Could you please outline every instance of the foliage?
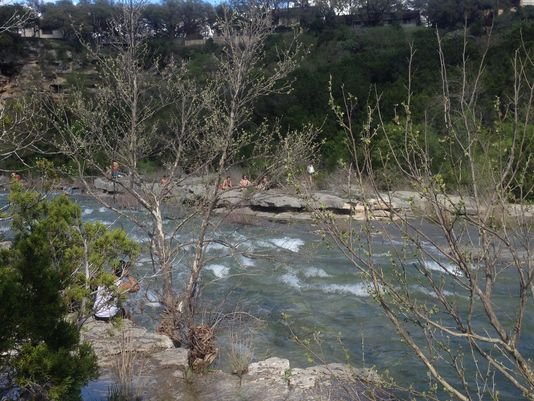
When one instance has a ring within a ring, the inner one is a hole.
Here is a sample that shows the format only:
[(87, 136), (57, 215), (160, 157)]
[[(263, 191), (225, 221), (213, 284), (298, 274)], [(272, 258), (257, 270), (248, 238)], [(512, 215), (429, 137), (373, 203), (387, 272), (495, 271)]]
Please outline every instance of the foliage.
[[(98, 92), (75, 91), (70, 98), (50, 99), (51, 121), (58, 134), (55, 143), (57, 151), (73, 161), (88, 191), (92, 191), (87, 173), (90, 168), (125, 193), (146, 214), (130, 213), (121, 210), (107, 197), (94, 196), (105, 206), (118, 212), (142, 229), (149, 238), (155, 272), (161, 279), (162, 291), (158, 295), (163, 308), (159, 329), (177, 343), (194, 348), (193, 341), (201, 345), (190, 360), (190, 366), (203, 371), (216, 356), (210, 327), (197, 324), (196, 308), (202, 271), (206, 261), (206, 245), (219, 236), (216, 227), (222, 221), (214, 213), (224, 193), (218, 185), (235, 165), (262, 167), (261, 176), (268, 175), (271, 181), (287, 179), (316, 148), (314, 141), (317, 130), (311, 126), (284, 132), (275, 124), (259, 123), (251, 130), (253, 111), (258, 99), (273, 94), (286, 94), (291, 88), (286, 78), (297, 66), (300, 47), (295, 36), (284, 40), (284, 46), (270, 49), (272, 59), (266, 60), (266, 43), (274, 29), (262, 10), (249, 10), (248, 18), (227, 12), (217, 26), (224, 44), (214, 53), (184, 50), (179, 56), (196, 55), (190, 62), (170, 59), (162, 61), (151, 57), (149, 43), (150, 33), (146, 31), (143, 5), (134, 2), (122, 7), (120, 18), (115, 21), (111, 46), (98, 46), (85, 42), (86, 49), (94, 60), (102, 79)], [(182, 195), (168, 187), (190, 179), (196, 182), (202, 176), (201, 191), (185, 214), (175, 215), (167, 225), (167, 206), (171, 201), (183, 202)], [(162, 186), (158, 177), (147, 175), (147, 168), (157, 161), (170, 186)], [(172, 282), (178, 265), (187, 265), (188, 274), (179, 290)], [(108, 170), (113, 159), (129, 174), (121, 179), (113, 179)], [(185, 245), (179, 238), (183, 230), (193, 231), (194, 239)], [(98, 155), (104, 155), (106, 162), (101, 164)], [(204, 327), (197, 336), (194, 329)]]
[[(118, 230), (110, 231), (99, 224), (82, 224), (80, 208), (63, 195), (49, 200), (38, 193), (24, 190), (18, 183), (13, 183), (10, 195), (10, 212), (14, 237), (11, 248), (2, 250), (0, 254), (0, 315), (4, 317), (0, 330), (0, 353), (3, 367), (12, 371), (16, 383), (26, 391), (53, 400), (78, 400), (80, 387), (97, 375), (96, 357), (88, 344), (80, 344), (79, 329), (80, 325), (90, 312), (89, 300), (92, 284), (102, 280), (104, 268), (127, 253), (135, 257), (136, 247)], [(86, 276), (83, 265), (90, 266), (91, 270)], [(75, 313), (67, 319), (68, 312)]]
[[(411, 87), (392, 125), (382, 119), (379, 98), (368, 108), (367, 123), (360, 129), (350, 124), (355, 98), (344, 92), (340, 104), (331, 96), (330, 105), (347, 137), (347, 144), (354, 159), (350, 179), (359, 183), (365, 201), (383, 202), (389, 210), (388, 222), (376, 222), (366, 214), (362, 223), (345, 229), (324, 212), (316, 211), (320, 225), (358, 272), (367, 278), (370, 293), (409, 350), (417, 356), (431, 378), (430, 387), (437, 395), (460, 400), (533, 398), (534, 376), (528, 334), (531, 323), (533, 266), (532, 253), (532, 214), (528, 211), (527, 200), (532, 199), (533, 183), (526, 171), (532, 168), (532, 128), (531, 119), (533, 92), (530, 73), (533, 62), (524, 46), (513, 56), (513, 97), (509, 99), (504, 112), (499, 98), (495, 101), (491, 125), (483, 121), (492, 115), (477, 101), (485, 63), (482, 57), (474, 67), (466, 54), (471, 43), (465, 34), (462, 41), (462, 60), (459, 69), (446, 63), (442, 38), (438, 36), (443, 92), (441, 119), (443, 124), (436, 140), (431, 129), (414, 123), (410, 107)], [(421, 223), (404, 211), (400, 212), (394, 207), (395, 193), (381, 191), (379, 175), (398, 182), (402, 178), (415, 192), (409, 203), (416, 214), (418, 206), (424, 208), (427, 221)], [(377, 231), (389, 246), (386, 262), (375, 256), (379, 251), (374, 236)], [(388, 170), (377, 169), (377, 151), (381, 164), (392, 163)], [(441, 161), (438, 165), (447, 171), (436, 170), (436, 154)], [(451, 189), (462, 189), (457, 196), (451, 195)], [(510, 198), (519, 204), (511, 206)]]
[(70, 250), (71, 239), (67, 237), (69, 230), (63, 232), (79, 215), (79, 209), (59, 198), (49, 204), (41, 200), (37, 194), (25, 192), (15, 187), (10, 197), (14, 210), (13, 228), (15, 237), (12, 249), (2, 251), (0, 263), (2, 274), (8, 280), (2, 280), (1, 302), (2, 308), (11, 309), (2, 311), (2, 316), (10, 316), (2, 327), (0, 338), (0, 351), (4, 352), (16, 350), (14, 356), (5, 361), (15, 368), (17, 383), (29, 391), (47, 394), (54, 400), (76, 399), (80, 387), (89, 379), (96, 376), (96, 362), (94, 354), (84, 345), (79, 345), (79, 334), (75, 324), (64, 320), (68, 307), (61, 293), (71, 285), (74, 269), (73, 254)]
[(12, 76), (19, 72), (20, 68), (19, 60), (27, 54), (27, 50), (23, 42), (20, 41), (15, 33), (5, 32), (0, 34), (0, 74), (8, 76)]
[[(300, 39), (308, 50), (301, 64), (292, 72), (293, 88), (289, 95), (273, 94), (258, 99), (251, 120), (246, 124), (247, 129), (254, 130), (264, 122), (280, 123), (284, 130), (297, 129), (310, 123), (323, 128), (318, 141), (326, 144), (322, 151), (323, 161), (327, 168), (334, 169), (339, 161), (346, 158), (338, 139), (339, 134), (333, 116), (326, 107), (328, 100), (325, 88), (332, 75), (335, 99), (340, 100), (340, 86), (358, 98), (354, 124), (363, 124), (368, 100), (379, 94), (383, 114), (382, 118), (388, 123), (393, 121), (395, 108), (402, 104), (407, 83), (410, 48), (415, 51), (411, 66), (414, 79), (411, 83), (412, 97), (410, 107), (413, 121), (426, 126), (438, 137), (444, 130), (443, 122), (437, 118), (440, 111), (440, 70), (435, 31), (426, 27), (404, 28), (397, 26), (382, 26), (367, 28), (351, 26), (339, 18), (320, 19), (307, 22), (302, 10), (301, 25), (304, 29)], [(464, 57), (469, 61), (471, 74), (477, 73), (475, 69), (482, 57), (486, 57), (487, 63), (478, 95), (478, 102), (485, 126), (490, 127), (495, 121), (493, 106), (495, 97), (502, 99), (502, 109), (506, 110), (504, 99), (511, 97), (512, 58), (522, 36), (526, 51), (532, 50), (532, 20), (527, 6), (513, 13), (509, 8), (518, 5), (513, 2), (498, 2), (506, 11), (498, 16), (487, 1), (473, 0), (462, 2), (456, 0), (438, 1), (421, 0), (409, 2), (409, 6), (421, 9), (434, 25), (444, 29), (441, 44), (452, 82), (458, 81), (458, 68)], [(215, 12), (210, 5), (199, 1), (168, 1), (161, 4), (149, 4), (139, 12), (144, 24), (139, 32), (147, 39), (147, 48), (143, 56), (145, 70), (154, 60), (159, 70), (173, 63), (188, 63), (188, 77), (199, 83), (206, 83), (216, 71), (221, 54), (220, 37), (208, 41), (202, 46), (184, 46), (184, 39), (200, 37), (203, 29), (209, 25), (215, 35), (220, 34), (214, 19)], [(88, 42), (98, 41), (105, 45), (99, 49), (105, 53), (113, 36), (108, 25), (119, 13), (119, 6), (104, 2), (74, 4), (67, 2), (45, 5), (43, 24), (64, 18), (64, 24), (70, 24), (64, 16), (69, 14), (72, 21), (90, 14), (93, 21), (83, 21), (82, 37)], [(272, 70), (279, 50), (292, 39), (293, 33), (281, 28), (265, 39), (265, 60), (261, 68)], [(372, 13), (399, 9), (398, 2), (386, 0), (353, 2), (357, 9)], [(70, 79), (79, 83), (85, 92), (92, 93), (102, 80), (102, 76), (84, 74), (84, 80)], [(169, 109), (160, 111), (157, 117), (161, 124), (155, 129), (163, 135), (172, 118)], [(468, 15), (467, 23), (477, 25), (468, 29), (468, 45), (464, 51), (459, 28), (465, 23), (464, 15)], [(158, 163), (169, 158), (159, 148), (147, 157)], [(444, 178), (449, 181), (448, 164), (440, 164), (434, 159), (435, 171), (445, 171)], [(492, 22), (494, 26), (488, 53), (483, 51)], [(232, 6), (240, 10), (245, 4), (234, 2)], [(18, 63), (10, 62), (5, 68), (17, 68)], [(19, 41), (12, 41), (12, 46), (21, 46)], [(101, 161), (104, 165), (110, 162), (103, 157)], [(222, 15), (222, 8), (217, 8), (217, 14)], [(341, 6), (343, 2), (338, 2), (331, 7)]]

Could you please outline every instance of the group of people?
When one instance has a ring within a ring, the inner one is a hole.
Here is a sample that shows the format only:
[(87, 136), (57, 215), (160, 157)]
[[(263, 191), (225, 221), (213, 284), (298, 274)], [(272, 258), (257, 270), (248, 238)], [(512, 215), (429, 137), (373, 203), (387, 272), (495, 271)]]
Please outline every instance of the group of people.
[[(232, 181), (230, 176), (226, 176), (222, 183), (219, 185), (219, 189), (226, 190), (234, 188)], [(253, 185), (247, 175), (242, 175), (242, 176), (239, 182), (239, 188), (244, 189), (249, 187)], [(257, 186), (258, 189), (263, 190), (268, 189), (269, 185), (268, 179), (264, 176), (260, 181)]]
[[(113, 160), (111, 164), (110, 175), (112, 179), (120, 178), (125, 175), (120, 169), (119, 161)], [(228, 174), (219, 186), (219, 189), (226, 190), (234, 188), (231, 178)], [(309, 184), (313, 186), (313, 178), (316, 172), (312, 163), (308, 163), (306, 170), (308, 176)], [(247, 175), (242, 175), (242, 176), (239, 182), (239, 188), (243, 189), (253, 185)], [(264, 176), (257, 185), (257, 189), (264, 190), (269, 188), (269, 182), (266, 176)], [(170, 182), (168, 175), (164, 175), (159, 182), (162, 188), (168, 189)], [(17, 175), (17, 182), (21, 177)], [(15, 178), (14, 172), (11, 178)]]
[[(316, 173), (315, 169), (312, 163), (309, 163), (306, 168), (306, 173), (307, 171), (309, 185), (313, 185), (313, 178)], [(226, 190), (234, 188), (232, 181), (230, 176), (226, 176), (222, 183), (219, 185), (219, 189)], [(264, 190), (269, 189), (270, 185), (269, 181), (265, 175), (259, 182), (256, 187), (260, 190)], [(243, 189), (253, 185), (249, 179), (247, 175), (243, 175), (239, 183), (239, 188)]]
[[(219, 186), (220, 189), (225, 190), (234, 188), (232, 181), (230, 176), (226, 176), (222, 183)], [(248, 187), (252, 185), (252, 184), (247, 175), (243, 175), (239, 183), (239, 187), (243, 189)]]

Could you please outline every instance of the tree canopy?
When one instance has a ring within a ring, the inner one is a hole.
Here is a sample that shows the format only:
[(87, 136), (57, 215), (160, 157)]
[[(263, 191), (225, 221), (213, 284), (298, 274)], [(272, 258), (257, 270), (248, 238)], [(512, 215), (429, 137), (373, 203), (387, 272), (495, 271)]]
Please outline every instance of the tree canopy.
[[(37, 192), (27, 191), (18, 183), (13, 183), (9, 199), (13, 234), (12, 247), (0, 250), (0, 314), (2, 321), (0, 328), (0, 359), (2, 368), (22, 390), (36, 397), (40, 395), (56, 401), (79, 400), (81, 387), (98, 374), (95, 356), (89, 344), (80, 343), (79, 327), (91, 312), (91, 294), (97, 283), (108, 282), (111, 275), (110, 265), (117, 262), (117, 257), (135, 256), (137, 246), (126, 239), (124, 233), (119, 230), (110, 231), (100, 224), (81, 223), (81, 209), (64, 195), (49, 200)], [(84, 270), (84, 266), (89, 266), (89, 271)]]

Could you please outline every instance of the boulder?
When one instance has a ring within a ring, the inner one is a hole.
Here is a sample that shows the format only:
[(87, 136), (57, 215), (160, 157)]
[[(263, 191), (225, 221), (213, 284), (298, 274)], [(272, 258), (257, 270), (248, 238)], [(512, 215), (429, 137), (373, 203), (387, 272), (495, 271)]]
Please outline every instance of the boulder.
[(225, 191), (221, 192), (218, 199), (217, 206), (221, 207), (226, 207), (247, 206), (248, 202), (246, 196), (247, 192), (242, 190), (238, 188), (239, 189), (232, 189)]
[(392, 216), (392, 212), (388, 210), (378, 209), (379, 210), (374, 210), (370, 213), (373, 219), (382, 219), (389, 218)]
[(351, 208), (351, 204), (346, 200), (338, 196), (332, 194), (321, 192), (317, 192), (312, 194), (311, 208), (319, 208), (337, 211), (339, 212), (348, 213)]
[(287, 385), (287, 380), (290, 370), (290, 365), (289, 360), (276, 357), (272, 357), (263, 361), (252, 363), (249, 365), (246, 377), (246, 382), (249, 383), (270, 381), (274, 384), (278, 384)]
[(393, 207), (392, 203), (389, 201), (388, 197), (383, 197), (381, 198), (372, 198), (368, 199), (367, 203), (371, 211), (372, 210), (391, 210)]
[(381, 380), (375, 370), (365, 368), (359, 369), (346, 364), (336, 363), (314, 366), (302, 369), (298, 368), (291, 369), (290, 373), (287, 375), (292, 386), (303, 389), (312, 389), (317, 387), (320, 383), (329, 385), (331, 380), (335, 378), (338, 381), (349, 382), (357, 380), (362, 380), (377, 383)]
[(250, 202), (252, 207), (267, 209), (273, 209), (281, 211), (284, 210), (290, 210), (303, 209), (304, 205), (302, 201), (298, 198), (290, 195), (285, 194), (275, 190), (267, 190), (269, 191), (259, 192), (253, 195)]
[[(247, 372), (240, 377), (218, 370), (210, 370), (203, 374), (192, 374), (188, 367), (188, 350), (180, 348), (174, 348), (170, 339), (136, 326), (131, 321), (123, 320), (118, 325), (99, 321), (89, 320), (82, 330), (82, 339), (91, 343), (96, 352), (101, 370), (100, 386), (97, 382), (91, 386), (94, 393), (100, 392), (105, 399), (109, 387), (121, 377), (132, 380), (132, 386), (141, 398), (150, 401), (168, 400), (179, 401), (190, 400), (192, 393), (197, 401), (234, 401), (238, 399), (281, 401), (321, 401), (327, 399), (333, 401), (344, 401), (348, 399), (373, 400), (382, 400), (391, 399), (381, 396), (380, 379), (374, 370), (366, 369), (357, 369), (341, 364), (322, 365), (306, 368), (291, 368), (290, 363), (287, 359), (275, 357), (249, 364)], [(120, 354), (125, 350), (127, 354)]]
[(390, 194), (391, 199), (397, 206), (399, 208), (403, 210), (410, 210), (414, 209), (421, 210), (425, 210), (427, 206), (427, 202), (421, 194), (417, 192), (411, 191), (395, 191)]
[(196, 184), (186, 185), (178, 187), (174, 192), (178, 192), (181, 197), (187, 201), (196, 201), (201, 199), (206, 196), (207, 188), (205, 184), (197, 183)]
[(104, 177), (99, 177), (95, 179), (93, 184), (95, 188), (107, 193), (120, 193), (124, 192), (123, 186), (126, 186), (130, 184), (130, 181), (128, 177), (123, 177), (116, 179), (112, 180)]
[(188, 363), (188, 351), (183, 348), (168, 348), (150, 355), (151, 363), (162, 368), (170, 368), (178, 370), (183, 372), (187, 369)]
[(139, 353), (152, 353), (166, 349), (174, 348), (172, 341), (169, 337), (148, 331), (141, 327), (135, 326), (131, 321), (124, 319), (117, 323), (98, 321), (90, 318), (82, 328), (81, 335), (82, 340), (90, 342), (97, 356), (100, 367), (109, 367), (114, 363), (116, 356), (124, 350)]
[(518, 217), (533, 218), (534, 216), (534, 205), (509, 204), (505, 204), (505, 210), (506, 210), (509, 216)]
[(456, 195), (438, 195), (437, 199), (441, 207), (445, 208), (449, 212), (454, 214), (467, 215), (476, 215), (478, 211), (477, 210), (476, 203), (472, 197), (468, 197)]

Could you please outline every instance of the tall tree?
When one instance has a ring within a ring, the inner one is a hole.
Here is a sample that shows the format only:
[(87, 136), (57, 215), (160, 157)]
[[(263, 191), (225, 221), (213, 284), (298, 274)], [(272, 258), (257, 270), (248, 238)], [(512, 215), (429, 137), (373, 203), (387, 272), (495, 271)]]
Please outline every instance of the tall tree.
[(495, 2), (482, 0), (429, 0), (426, 14), (431, 24), (439, 28), (451, 29), (456, 28), (462, 28), (465, 24), (469, 25), (476, 20), (481, 18), (483, 9), (490, 9), (495, 6)]
[[(195, 307), (205, 255), (206, 246), (217, 238), (215, 228), (220, 221), (213, 216), (222, 195), (219, 185), (230, 167), (243, 160), (245, 150), (249, 160), (262, 157), (265, 172), (282, 174), (305, 157), (311, 146), (312, 130), (290, 133), (282, 139), (277, 129), (261, 128), (255, 135), (246, 130), (256, 99), (267, 94), (288, 92), (290, 86), (282, 81), (296, 66), (295, 46), (280, 51), (278, 60), (263, 69), (264, 43), (271, 31), (270, 21), (262, 11), (251, 9), (245, 17), (228, 14), (219, 24), (224, 45), (214, 71), (198, 82), (191, 75), (186, 65), (169, 64), (164, 70), (153, 64), (146, 66), (145, 26), (140, 19), (142, 7), (134, 3), (124, 4), (121, 18), (114, 25), (113, 54), (94, 51), (103, 80), (95, 94), (77, 94), (65, 103), (64, 113), (56, 113), (55, 124), (62, 137), (57, 147), (77, 164), (79, 175), (91, 192), (93, 187), (87, 172), (95, 171), (133, 198), (138, 206), (147, 212), (148, 220), (117, 210), (147, 232), (156, 269), (162, 280), (161, 301), (165, 308), (162, 328), (177, 341), (187, 343), (195, 318)], [(178, 183), (194, 179), (201, 184), (203, 196), (183, 215), (172, 216), (171, 225), (165, 224), (165, 208), (169, 200), (169, 189), (143, 174), (140, 163), (157, 157), (163, 161), (168, 183)], [(182, 289), (178, 292), (173, 281), (174, 268), (186, 264), (189, 274)], [(127, 178), (117, 179), (109, 175), (108, 167), (113, 159), (129, 172)], [(177, 239), (181, 230), (194, 230), (194, 241), (185, 245)], [(109, 208), (118, 209), (109, 199), (92, 193)]]
[[(212, 5), (200, 0), (166, 0), (158, 7), (161, 7), (157, 14), (162, 19), (167, 35), (171, 37), (184, 37), (198, 34), (204, 30), (209, 21), (213, 19), (214, 13)], [(151, 7), (151, 11), (155, 11), (154, 7)]]
[(3, 369), (8, 368), (9, 377), (32, 399), (69, 400), (79, 400), (81, 387), (97, 375), (96, 357), (88, 344), (80, 343), (79, 328), (91, 313), (90, 297), (93, 285), (109, 281), (111, 265), (126, 255), (135, 256), (136, 245), (127, 240), (123, 232), (109, 231), (101, 224), (82, 224), (80, 209), (65, 196), (60, 196), (48, 201), (45, 195), (23, 189), (21, 185), (14, 182), (11, 189), (9, 214), (12, 220), (14, 239), (11, 247), (0, 251), (0, 314), (2, 321), (0, 328), (0, 361)]
[(385, 15), (393, 12), (398, 11), (403, 9), (404, 5), (403, 1), (399, 0), (357, 0), (354, 2), (354, 6), (357, 12), (362, 14), (366, 16), (369, 23), (373, 24), (377, 24), (381, 23)]
[(34, 10), (25, 8), (19, 5), (2, 5), (0, 2), (0, 34), (7, 32), (15, 32), (20, 29), (24, 27), (28, 22), (35, 18), (36, 14)]

